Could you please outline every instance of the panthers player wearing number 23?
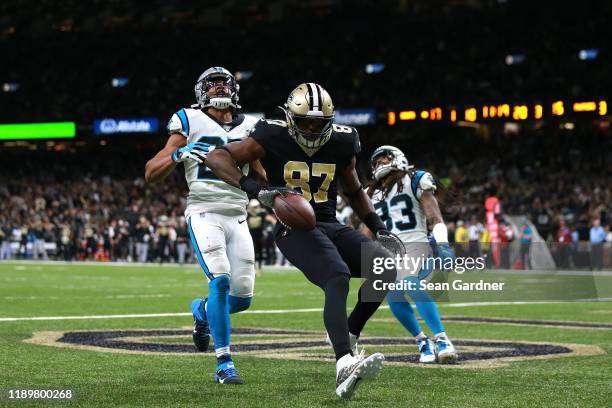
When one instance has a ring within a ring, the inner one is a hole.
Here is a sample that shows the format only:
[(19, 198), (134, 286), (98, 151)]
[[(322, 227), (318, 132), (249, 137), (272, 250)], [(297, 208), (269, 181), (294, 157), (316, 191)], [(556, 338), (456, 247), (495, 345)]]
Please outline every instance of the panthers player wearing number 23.
[[(429, 172), (413, 169), (402, 151), (394, 146), (381, 146), (371, 155), (370, 166), (374, 179), (368, 191), (377, 211), (389, 229), (398, 235), (406, 245), (406, 255), (416, 260), (431, 258), (431, 247), (428, 238), (428, 219), (433, 226), (433, 242), (441, 259), (453, 258), (454, 254), (448, 243), (448, 232), (442, 218), (438, 203), (434, 196), (437, 187), (433, 177)], [(421, 363), (433, 363), (437, 360), (442, 363), (453, 362), (457, 356), (454, 346), (447, 336), (435, 302), (427, 292), (420, 289), (420, 282), (431, 279), (432, 267), (426, 265), (414, 271), (398, 270), (398, 278), (414, 282), (415, 290), (393, 291), (388, 294), (388, 303), (393, 314), (414, 337), (419, 350)], [(413, 300), (419, 313), (434, 335), (434, 343), (425, 335), (407, 298)]]
[[(289, 261), (303, 272), (306, 278), (324, 291), (324, 322), (337, 359), (336, 382), (336, 395), (349, 399), (359, 383), (376, 377), (384, 358), (379, 352), (368, 356), (354, 353), (355, 343), (368, 319), (373, 315), (386, 295), (383, 291), (375, 292), (371, 279), (366, 279), (359, 291), (359, 300), (348, 318), (346, 312), (347, 295), (349, 290), (349, 277), (361, 277), (361, 252), (364, 247), (373, 258), (388, 256), (388, 252), (378, 243), (371, 240), (359, 232), (338, 222), (335, 217), (338, 181), (342, 186), (352, 208), (375, 234), (380, 242), (402, 245), (398, 238), (391, 234), (375, 211), (360, 183), (355, 168), (356, 156), (361, 148), (355, 128), (333, 124), (334, 110), (330, 95), (317, 83), (303, 83), (291, 92), (284, 106), (286, 120), (260, 120), (248, 138), (241, 142), (226, 145), (210, 154), (206, 162), (219, 177), (234, 186), (240, 187), (252, 197), (257, 198), (265, 205), (272, 207), (275, 195), (300, 194), (313, 206), (317, 222), (313, 230), (292, 230), (278, 223), (274, 230), (276, 244)], [(252, 160), (260, 160), (267, 176), (268, 187), (240, 173), (237, 167)], [(376, 279), (391, 282), (395, 280), (395, 269), (391, 268)]]
[[(185, 213), (194, 250), (208, 281), (209, 295), (207, 299), (195, 299), (191, 306), (194, 322), (193, 340), (198, 351), (207, 351), (212, 333), (218, 363), (215, 377), (217, 382), (225, 384), (242, 384), (243, 380), (236, 371), (230, 352), (230, 314), (249, 308), (253, 294), (255, 272), (253, 243), (246, 221), (247, 195), (240, 189), (226, 183), (215, 176), (205, 163), (206, 156), (217, 147), (243, 139), (258, 120), (254, 117), (237, 114), (239, 87), (231, 73), (222, 67), (213, 67), (206, 70), (198, 79), (195, 89), (197, 103), (172, 115), (167, 128), (170, 135), (166, 147), (147, 164), (146, 172), (147, 180), (153, 182), (163, 179), (179, 163), (183, 163), (189, 191)], [(246, 173), (249, 164), (244, 167)]]

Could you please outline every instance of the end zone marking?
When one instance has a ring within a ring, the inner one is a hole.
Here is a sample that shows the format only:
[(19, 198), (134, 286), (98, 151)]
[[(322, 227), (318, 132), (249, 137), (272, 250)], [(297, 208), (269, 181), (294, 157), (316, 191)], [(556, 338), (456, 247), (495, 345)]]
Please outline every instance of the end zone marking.
[[(127, 330), (44, 332), (35, 332), (32, 337), (23, 341), (30, 344), (103, 352), (160, 356), (160, 355), (191, 356), (214, 358), (213, 350), (203, 353), (197, 352), (189, 341), (191, 330), (177, 329)], [(495, 368), (517, 361), (563, 357), (590, 356), (605, 354), (604, 350), (596, 345), (477, 339), (454, 339), (459, 351), (459, 359), (455, 365), (433, 365), (428, 367), (461, 368)], [(237, 328), (235, 332), (237, 339), (243, 336), (244, 340), (235, 345), (235, 352), (245, 356), (274, 359), (291, 360), (333, 362), (333, 356), (329, 347), (324, 340), (324, 334), (320, 332), (266, 328)], [(426, 367), (418, 363), (418, 354), (414, 348), (413, 342), (401, 337), (364, 337), (361, 344), (380, 347), (387, 357), (387, 363), (394, 365)], [(159, 340), (168, 337), (183, 338), (185, 342), (177, 343), (167, 343)], [(265, 342), (260, 339), (260, 335), (267, 335)]]

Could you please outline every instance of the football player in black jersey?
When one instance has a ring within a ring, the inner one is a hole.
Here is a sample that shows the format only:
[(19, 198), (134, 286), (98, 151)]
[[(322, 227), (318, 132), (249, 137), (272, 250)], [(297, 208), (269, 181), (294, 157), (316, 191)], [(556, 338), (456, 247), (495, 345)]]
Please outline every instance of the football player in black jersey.
[[(387, 292), (374, 290), (372, 286), (373, 279), (366, 279), (359, 292), (359, 300), (347, 320), (346, 304), (350, 276), (361, 277), (361, 254), (364, 250), (371, 258), (389, 256), (389, 252), (359, 232), (338, 222), (335, 218), (338, 180), (355, 212), (383, 245), (402, 247), (400, 240), (389, 232), (375, 211), (359, 180), (355, 167), (356, 157), (360, 150), (359, 138), (355, 128), (333, 124), (334, 109), (330, 95), (317, 83), (303, 83), (291, 92), (285, 105), (286, 121), (264, 119), (257, 123), (247, 138), (218, 148), (207, 156), (206, 165), (222, 180), (245, 191), (251, 197), (258, 198), (265, 206), (272, 207), (275, 195), (300, 193), (313, 206), (317, 221), (316, 228), (310, 231), (290, 230), (277, 222), (274, 233), (277, 245), (289, 261), (303, 272), (310, 281), (321, 288), (325, 292), (324, 323), (336, 355), (337, 365), (337, 396), (350, 399), (359, 381), (374, 378), (382, 366), (383, 356), (379, 352), (366, 357), (363, 352), (353, 356), (353, 348), (365, 324), (378, 308)], [(237, 166), (259, 159), (266, 172), (269, 187), (262, 185), (260, 181), (244, 176)], [(388, 282), (395, 281), (396, 272), (393, 267), (375, 278)]]

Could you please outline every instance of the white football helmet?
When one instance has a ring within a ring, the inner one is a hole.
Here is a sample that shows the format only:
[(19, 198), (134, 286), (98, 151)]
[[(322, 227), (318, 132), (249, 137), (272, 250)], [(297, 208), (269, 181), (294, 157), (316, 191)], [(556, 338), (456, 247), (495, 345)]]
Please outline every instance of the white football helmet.
[[(229, 108), (238, 109), (242, 108), (238, 105), (239, 95), (239, 85), (236, 81), (234, 76), (226, 69), (222, 67), (211, 67), (202, 73), (198, 79), (194, 88), (197, 104), (193, 106), (201, 108), (212, 107), (219, 109), (225, 109)], [(221, 94), (211, 98), (208, 94), (209, 89), (220, 81), (222, 81), (224, 85), (228, 86), (230, 91), (228, 95)]]
[[(378, 181), (393, 171), (407, 171), (414, 167), (409, 164), (407, 158), (401, 150), (393, 146), (385, 145), (377, 148), (373, 153), (370, 159), (370, 168), (375, 179)], [(391, 160), (386, 164), (377, 165), (377, 159), (383, 156)]]

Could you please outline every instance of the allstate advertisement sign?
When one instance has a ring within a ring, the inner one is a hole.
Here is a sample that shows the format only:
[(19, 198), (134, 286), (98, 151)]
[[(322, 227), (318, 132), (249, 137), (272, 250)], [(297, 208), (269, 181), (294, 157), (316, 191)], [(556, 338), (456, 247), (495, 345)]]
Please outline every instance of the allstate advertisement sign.
[(97, 135), (105, 134), (103, 135), (122, 133), (153, 133), (159, 131), (159, 119), (150, 117), (148, 118), (107, 118), (99, 120), (95, 120), (94, 125), (94, 133)]
[(376, 121), (376, 113), (375, 109), (367, 109), (338, 109), (336, 112), (334, 122), (340, 124), (354, 126), (374, 124)]

